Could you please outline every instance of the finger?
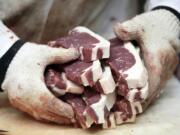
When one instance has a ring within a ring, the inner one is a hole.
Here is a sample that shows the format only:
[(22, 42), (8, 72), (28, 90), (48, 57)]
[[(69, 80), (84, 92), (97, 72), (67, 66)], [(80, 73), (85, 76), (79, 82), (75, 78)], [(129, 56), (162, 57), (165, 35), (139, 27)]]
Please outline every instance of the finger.
[(71, 106), (70, 105), (55, 97), (51, 98), (48, 102), (48, 111), (55, 114), (68, 118), (73, 119), (74, 117), (74, 112)]
[(138, 19), (134, 19), (127, 21), (121, 24), (122, 23), (118, 23), (114, 25), (114, 31), (117, 36), (118, 37), (123, 40), (127, 41), (128, 40), (134, 40), (138, 39), (141, 34), (142, 36), (143, 29), (141, 24), (136, 21)]
[(79, 56), (79, 54), (77, 50), (73, 48), (66, 49), (62, 48), (54, 48), (47, 46), (46, 45), (45, 49), (44, 49), (46, 54), (45, 54), (47, 58), (48, 64), (52, 64), (65, 63), (69, 61), (77, 59)]
[[(41, 89), (41, 93), (39, 90), (40, 93), (36, 92), (36, 95), (38, 96), (33, 95), (35, 96), (28, 95), (34, 98), (34, 102), (30, 100), (29, 100), (30, 102), (27, 101), (25, 97), (23, 98), (10, 98), (10, 103), (15, 107), (21, 110), (22, 111), (27, 113), (33, 117), (37, 120), (45, 121), (50, 122), (54, 122), (60, 124), (64, 123), (65, 124), (69, 124), (73, 122), (74, 122), (73, 111), (70, 105), (65, 103), (59, 99), (55, 98), (45, 87), (46, 86), (41, 86), (43, 85), (42, 83), (40, 87), (36, 87), (37, 89)], [(54, 102), (54, 98), (56, 99)]]
[(48, 112), (50, 112), (57, 115), (58, 116), (64, 117), (66, 118), (73, 119), (74, 117), (74, 112), (71, 106), (68, 104), (57, 98), (46, 88), (45, 90), (44, 88), (44, 93), (41, 94), (39, 98), (41, 103), (41, 107), (42, 105), (44, 109)]

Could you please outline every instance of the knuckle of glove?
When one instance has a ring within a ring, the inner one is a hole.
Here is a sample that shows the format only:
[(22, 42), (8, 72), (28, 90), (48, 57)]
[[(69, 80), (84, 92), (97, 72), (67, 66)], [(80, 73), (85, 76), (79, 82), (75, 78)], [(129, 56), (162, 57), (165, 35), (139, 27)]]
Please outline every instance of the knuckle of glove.
[(48, 56), (49, 60), (49, 63), (63, 63), (68, 62), (68, 61), (77, 59), (79, 56), (79, 54), (77, 50), (73, 48), (68, 49), (60, 48), (56, 48), (48, 47), (49, 52)]

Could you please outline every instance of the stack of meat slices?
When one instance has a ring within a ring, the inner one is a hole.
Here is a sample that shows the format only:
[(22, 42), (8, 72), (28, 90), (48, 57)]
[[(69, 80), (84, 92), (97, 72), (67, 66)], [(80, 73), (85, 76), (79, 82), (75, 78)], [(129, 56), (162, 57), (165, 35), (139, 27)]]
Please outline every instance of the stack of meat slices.
[(142, 113), (143, 109), (142, 105), (143, 101), (147, 98), (148, 94), (148, 77), (146, 69), (141, 59), (139, 54), (140, 52), (139, 48), (134, 47), (130, 42), (124, 43), (120, 40), (116, 38), (109, 41), (98, 35), (88, 29), (84, 27), (77, 27), (71, 30), (67, 36), (60, 38), (55, 41), (49, 42), (49, 45), (53, 47), (75, 48), (79, 51), (80, 55), (80, 59), (66, 64), (61, 66), (62, 70), (58, 69), (49, 68), (46, 73), (45, 78), (46, 84), (49, 89), (57, 96), (64, 101), (70, 104), (74, 110), (75, 114), (76, 121), (76, 125), (78, 125), (85, 129), (90, 127), (94, 124), (102, 125), (103, 128), (112, 128), (116, 127), (116, 125), (128, 122), (134, 122), (137, 114)]

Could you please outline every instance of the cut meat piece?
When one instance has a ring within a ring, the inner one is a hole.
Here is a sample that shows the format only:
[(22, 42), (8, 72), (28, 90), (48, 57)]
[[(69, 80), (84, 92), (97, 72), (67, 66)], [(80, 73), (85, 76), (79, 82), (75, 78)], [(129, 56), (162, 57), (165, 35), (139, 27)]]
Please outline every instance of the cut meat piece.
[(86, 63), (82, 61), (77, 61), (70, 64), (66, 65), (64, 69), (68, 79), (80, 85), (89, 86), (93, 86), (96, 82), (102, 75), (102, 70), (101, 65), (99, 61), (100, 60), (96, 60), (96, 61), (90, 63)]
[[(147, 72), (142, 60), (141, 59), (139, 54), (139, 50), (130, 43), (124, 43), (117, 38), (110, 41), (111, 43), (111, 48), (106, 47), (109, 45), (103, 45), (104, 41), (95, 34), (89, 30), (83, 27), (78, 27), (70, 31), (68, 36), (59, 39), (54, 43), (50, 44), (55, 47), (73, 48), (77, 48), (81, 54), (81, 59), (85, 61), (78, 60), (62, 65), (60, 70), (65, 72), (58, 72), (55, 70), (50, 69), (47, 73), (45, 78), (47, 86), (55, 93), (60, 95), (61, 100), (70, 104), (73, 108), (76, 120), (73, 122), (85, 129), (90, 127), (94, 124), (101, 124), (105, 128), (115, 128), (117, 124), (120, 124), (128, 122), (134, 122), (137, 114), (142, 113), (142, 107), (141, 102), (147, 97), (148, 91), (148, 81)], [(108, 48), (111, 54), (109, 59), (103, 61), (103, 71), (100, 61), (96, 59), (108, 58), (109, 56)], [(103, 56), (104, 54), (108, 54), (104, 58)], [(104, 46), (104, 50), (100, 47)]]
[(125, 123), (135, 122), (136, 116), (136, 114), (132, 114), (130, 117), (129, 114), (124, 113), (119, 111), (115, 112), (114, 113), (117, 126), (118, 125)]
[(144, 87), (140, 88), (135, 89), (137, 88), (135, 88), (129, 89), (129, 91), (127, 95), (126, 94), (126, 99), (127, 99), (131, 102), (137, 101), (141, 101), (146, 99), (148, 95), (148, 91), (149, 87), (148, 82), (147, 82)]
[(83, 94), (84, 94), (83, 97), (83, 98), (87, 105), (90, 105), (94, 103), (99, 101), (101, 97), (100, 98), (101, 94), (100, 93), (96, 91), (92, 88), (90, 87), (86, 87)]
[(63, 80), (65, 81), (66, 85), (66, 91), (67, 93), (78, 94), (82, 94), (84, 90), (84, 88), (82, 86), (78, 85), (71, 81), (67, 79), (66, 75), (64, 74), (66, 73), (62, 73), (61, 75)]
[(123, 96), (127, 99), (127, 100), (131, 102), (138, 101), (143, 101), (147, 98), (148, 94), (148, 90), (149, 86), (147, 81), (145, 85), (145, 86), (141, 88), (128, 88), (127, 82), (125, 78), (126, 77), (123, 77), (120, 75), (117, 81), (117, 87), (118, 85), (117, 94)]
[(66, 90), (66, 84), (64, 80), (62, 78), (60, 73), (55, 71), (56, 70), (49, 69), (46, 74), (45, 77), (45, 81), (48, 88), (54, 93), (58, 96), (60, 95), (64, 95), (66, 93), (65, 88)]
[(104, 124), (102, 125), (104, 129), (115, 128), (116, 128), (116, 123), (114, 113), (111, 113), (108, 118), (105, 122), (106, 123), (102, 123)]
[(86, 105), (82, 98), (80, 97), (74, 96), (70, 96), (72, 97), (65, 97), (67, 98), (66, 100), (73, 108), (75, 115), (76, 119), (78, 122), (82, 127), (83, 128), (85, 129), (90, 127), (93, 122), (92, 121), (89, 125), (86, 121), (87, 121), (83, 115), (84, 110), (85, 112)]
[(140, 102), (130, 102), (122, 98), (116, 98), (118, 99), (115, 104), (113, 108), (116, 122), (116, 124), (120, 124), (128, 122), (134, 122), (137, 114), (142, 113), (142, 106)]
[(98, 59), (109, 58), (110, 50), (110, 42), (102, 37), (96, 34), (87, 28), (86, 27), (78, 26), (69, 32), (68, 36), (60, 38), (55, 41), (49, 42), (49, 45), (54, 47), (58, 47), (71, 48), (71, 47), (76, 48), (78, 49), (81, 55), (80, 55), (81, 60), (88, 62), (90, 62)]
[(106, 66), (105, 68), (104, 66), (104, 70), (102, 76), (96, 83), (94, 87), (94, 89), (101, 93), (106, 94), (108, 94), (114, 92), (114, 91), (116, 87), (116, 85), (113, 77), (111, 71), (110, 67)]
[(101, 93), (93, 94), (92, 95), (88, 97), (84, 97), (84, 99), (87, 104), (86, 110), (84, 112), (84, 116), (89, 119), (93, 119), (91, 120), (93, 121), (97, 124), (101, 124), (105, 123), (105, 122), (109, 115), (110, 111), (113, 106), (115, 102), (116, 98), (115, 92), (113, 93), (111, 93), (107, 95), (99, 94)]
[(84, 89), (83, 87), (78, 85), (67, 79), (67, 78), (64, 72), (60, 73), (52, 69), (49, 69), (46, 74), (45, 80), (46, 82), (47, 87), (58, 96), (64, 95), (66, 93), (81, 94), (83, 93)]
[(110, 58), (106, 61), (112, 70), (116, 81), (118, 86), (118, 94), (123, 96), (128, 100), (132, 102), (137, 101), (144, 100), (147, 98), (148, 92), (148, 77), (146, 69), (141, 59), (139, 54), (139, 50), (134, 47), (130, 42), (128, 43), (123, 44), (123, 42), (116, 38), (111, 40), (110, 39), (111, 44), (110, 53)]

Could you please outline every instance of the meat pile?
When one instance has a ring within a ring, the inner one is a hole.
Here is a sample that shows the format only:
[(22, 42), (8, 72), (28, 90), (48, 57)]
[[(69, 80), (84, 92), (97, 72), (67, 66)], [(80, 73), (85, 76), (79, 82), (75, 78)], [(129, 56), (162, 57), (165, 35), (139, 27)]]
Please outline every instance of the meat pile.
[(142, 102), (147, 98), (148, 92), (148, 77), (146, 69), (140, 57), (140, 50), (131, 43), (124, 43), (120, 40), (116, 38), (109, 40), (109, 41), (98, 35), (88, 29), (84, 27), (79, 26), (70, 31), (67, 36), (60, 38), (55, 41), (49, 42), (49, 45), (53, 47), (74, 48), (78, 50), (80, 54), (80, 58), (78, 60), (65, 64), (55, 68), (51, 67), (47, 69), (45, 76), (46, 85), (55, 95), (65, 102), (69, 103), (72, 107), (75, 113), (76, 125), (80, 126), (85, 129), (90, 127), (94, 124), (102, 125), (103, 128), (115, 128), (117, 125), (128, 122), (134, 122), (137, 114), (142, 113), (143, 109)]

